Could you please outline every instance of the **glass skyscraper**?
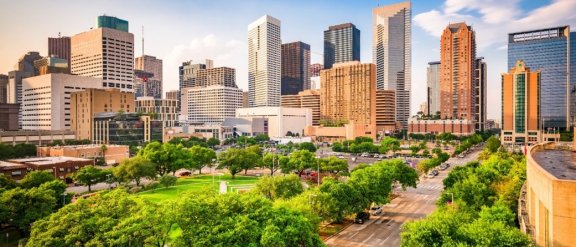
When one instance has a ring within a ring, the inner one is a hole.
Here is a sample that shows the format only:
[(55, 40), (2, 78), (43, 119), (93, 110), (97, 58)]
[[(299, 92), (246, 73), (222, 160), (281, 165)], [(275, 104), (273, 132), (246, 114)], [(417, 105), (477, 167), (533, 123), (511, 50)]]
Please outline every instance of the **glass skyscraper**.
[(360, 30), (350, 23), (340, 24), (341, 25), (330, 26), (329, 29), (324, 31), (324, 69), (331, 69), (333, 64), (351, 61), (360, 61)]
[(127, 32), (129, 31), (129, 25), (128, 21), (114, 17), (110, 16), (106, 16), (105, 15), (101, 16), (98, 16), (97, 23), (97, 28), (109, 28)]
[[(574, 98), (570, 99), (575, 93), (575, 80), (570, 78), (569, 71), (576, 71), (574, 62), (576, 62), (575, 55), (576, 51), (570, 52), (570, 46), (575, 47), (575, 44), (570, 45), (570, 36), (575, 37), (576, 35), (570, 34), (570, 30), (569, 26), (558, 27), (514, 33), (509, 33), (508, 52), (508, 69), (513, 68), (518, 60), (523, 60), (526, 66), (535, 71), (540, 69), (541, 73), (541, 83), (540, 87), (541, 99), (540, 109), (541, 115), (541, 123), (544, 128), (558, 128), (562, 129), (570, 127), (574, 121), (574, 109), (569, 109), (574, 106)], [(571, 61), (574, 61), (571, 66)]]

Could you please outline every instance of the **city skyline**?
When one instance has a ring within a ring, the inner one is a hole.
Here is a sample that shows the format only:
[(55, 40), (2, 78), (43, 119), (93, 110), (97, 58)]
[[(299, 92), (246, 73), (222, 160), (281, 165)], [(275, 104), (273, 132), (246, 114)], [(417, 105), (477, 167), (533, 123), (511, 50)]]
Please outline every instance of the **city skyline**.
[[(5, 74), (12, 69), (18, 58), (29, 51), (38, 51), (43, 57), (47, 55), (47, 37), (72, 36), (96, 26), (95, 17), (104, 14), (115, 16), (130, 22), (130, 31), (135, 37), (134, 57), (141, 56), (141, 25), (146, 27), (146, 55), (151, 55), (164, 60), (164, 90), (168, 91), (178, 87), (178, 65), (191, 59), (201, 63), (205, 58), (216, 60), (216, 66), (227, 66), (237, 69), (238, 86), (244, 90), (248, 90), (246, 26), (259, 17), (266, 14), (274, 16), (282, 22), (282, 44), (299, 40), (311, 45), (311, 63), (322, 62), (323, 42), (322, 32), (329, 26), (350, 21), (361, 30), (361, 62), (372, 62), (371, 39), (372, 9), (378, 6), (393, 4), (401, 1), (350, 1), (332, 5), (328, 0), (302, 4), (272, 3), (261, 1), (233, 2), (183, 2), (165, 3), (157, 1), (126, 1), (120, 2), (104, 1), (97, 4), (61, 2), (55, 1), (48, 3), (32, 1), (42, 13), (57, 13), (57, 9), (63, 6), (72, 13), (65, 18), (53, 15), (49, 23), (41, 21), (42, 15), (29, 14), (28, 21), (18, 25), (9, 25), (16, 18), (15, 14), (36, 11), (24, 9), (29, 5), (15, 2), (5, 4), (7, 14), (0, 17), (0, 29), (6, 33), (15, 33), (20, 35), (4, 35), (0, 40), (0, 52), (3, 58), (0, 62), (0, 73)], [(488, 64), (488, 118), (500, 120), (500, 74), (508, 71), (505, 48), (508, 33), (565, 25), (576, 26), (576, 17), (571, 12), (576, 6), (575, 1), (563, 0), (541, 2), (531, 1), (510, 1), (496, 4), (492, 1), (412, 1), (412, 80), (413, 88), (411, 106), (411, 115), (415, 114), (420, 103), (426, 101), (426, 90), (416, 90), (426, 86), (426, 63), (439, 60), (439, 34), (448, 23), (465, 21), (473, 26), (477, 33), (478, 54), (485, 57)], [(158, 18), (148, 18), (153, 8)], [(317, 8), (331, 10), (318, 12)], [(232, 23), (225, 19), (236, 19)], [(308, 15), (313, 18), (301, 18)], [(183, 33), (183, 29), (190, 30)]]

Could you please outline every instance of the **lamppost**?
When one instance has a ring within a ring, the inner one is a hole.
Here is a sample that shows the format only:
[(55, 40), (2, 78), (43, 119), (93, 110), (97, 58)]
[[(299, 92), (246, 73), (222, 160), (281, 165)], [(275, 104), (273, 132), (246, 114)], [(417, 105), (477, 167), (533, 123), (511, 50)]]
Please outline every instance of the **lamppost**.
[(212, 161), (213, 165), (211, 167), (211, 171), (213, 179), (213, 186), (215, 182), (214, 170), (213, 172), (214, 165), (218, 163), (218, 156), (216, 156), (215, 160), (213, 157)]

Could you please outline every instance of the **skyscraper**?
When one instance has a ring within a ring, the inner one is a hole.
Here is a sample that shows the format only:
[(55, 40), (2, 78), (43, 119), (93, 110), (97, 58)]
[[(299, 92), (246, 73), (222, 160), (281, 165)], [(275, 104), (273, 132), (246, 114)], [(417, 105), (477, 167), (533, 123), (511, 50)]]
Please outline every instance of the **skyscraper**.
[[(570, 78), (570, 70), (576, 72), (576, 64), (570, 64), (576, 61), (576, 51), (571, 51), (570, 26), (557, 27), (512, 33), (508, 34), (508, 65), (509, 69), (514, 68), (517, 60), (523, 60), (526, 66), (541, 71), (541, 98), (540, 111), (544, 128), (567, 128), (573, 124), (574, 120), (574, 115), (571, 116), (570, 101), (573, 105), (574, 99), (570, 97), (576, 90), (576, 78)], [(572, 37), (576, 37), (573, 33)]]
[(99, 78), (102, 78), (102, 86), (105, 88), (118, 88), (122, 91), (133, 92), (134, 76), (134, 35), (128, 32), (128, 22), (114, 17), (104, 16), (98, 17), (98, 27), (89, 31), (74, 35), (71, 39), (71, 70), (72, 74)]
[(281, 95), (294, 95), (304, 90), (310, 89), (310, 78), (309, 74), (310, 66), (310, 45), (299, 41), (285, 44), (282, 44), (282, 51), (281, 55), (282, 59), (282, 66), (281, 70), (282, 74), (281, 81)]
[(475, 95), (474, 86), (476, 54), (475, 33), (471, 26), (467, 26), (464, 22), (450, 24), (445, 28), (441, 37), (440, 46), (441, 67), (440, 80), (440, 86), (441, 90), (440, 97), (440, 109), (442, 118), (473, 120), (476, 112), (473, 101)]
[(162, 97), (163, 83), (163, 79), (162, 60), (157, 58), (153, 56), (145, 55), (135, 58), (135, 69), (151, 73), (153, 76), (149, 78), (145, 78), (145, 82), (149, 85), (154, 87), (148, 87), (150, 92), (155, 92), (145, 95), (146, 96), (154, 97), (156, 99), (161, 99)]
[(540, 142), (541, 131), (541, 127), (539, 106), (541, 102), (541, 80), (540, 71), (533, 71), (527, 67), (522, 60), (518, 60), (513, 68), (506, 74), (502, 74), (502, 132), (501, 141), (506, 144), (521, 143), (528, 143), (535, 144)]
[(428, 93), (427, 95), (428, 113), (427, 114), (435, 116), (437, 112), (440, 112), (440, 76), (441, 70), (440, 61), (434, 62), (428, 62), (429, 67), (427, 69), (427, 89)]
[(478, 131), (484, 131), (486, 126), (487, 116), (486, 110), (487, 108), (487, 65), (484, 61), (484, 57), (478, 57), (475, 62), (474, 85), (473, 99), (474, 115), (475, 129)]
[(378, 90), (396, 90), (396, 115), (397, 121), (401, 122), (404, 128), (406, 128), (410, 114), (411, 66), (411, 5), (409, 1), (396, 4), (378, 7), (373, 9), (373, 59), (377, 72), (376, 78)]
[(351, 22), (337, 25), (330, 26), (329, 29), (324, 31), (324, 68), (327, 69), (332, 68), (333, 64), (351, 61), (360, 61), (360, 30), (355, 27)]
[(56, 38), (48, 38), (48, 57), (56, 56), (56, 57), (67, 60), (67, 68), (68, 68), (67, 72), (70, 73), (70, 69), (71, 41), (70, 37), (58, 37)]
[(9, 80), (7, 75), (1, 74), (0, 75), (0, 104), (4, 104), (7, 103), (8, 89), (8, 82)]
[(249, 102), (251, 107), (266, 106), (280, 106), (281, 76), (281, 35), (280, 31), (281, 25), (279, 19), (266, 15), (248, 25), (248, 53), (249, 61), (248, 65)]

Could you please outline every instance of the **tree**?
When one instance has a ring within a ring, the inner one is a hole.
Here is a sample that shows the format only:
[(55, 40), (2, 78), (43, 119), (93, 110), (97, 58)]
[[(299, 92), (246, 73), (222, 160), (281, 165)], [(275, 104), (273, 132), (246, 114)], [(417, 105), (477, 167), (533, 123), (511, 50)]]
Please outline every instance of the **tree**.
[(501, 145), (500, 140), (494, 136), (491, 136), (491, 137), (487, 139), (486, 144), (485, 150), (487, 150), (491, 153), (496, 153), (500, 147)]
[(272, 176), (281, 167), (286, 166), (287, 162), (289, 162), (289, 158), (288, 157), (281, 154), (272, 153), (268, 153), (263, 157), (262, 162), (262, 164), (264, 168), (270, 169)]
[(94, 167), (94, 166), (89, 165), (81, 168), (76, 172), (72, 176), (74, 180), (80, 184), (87, 186), (88, 186), (88, 191), (91, 192), (91, 186), (97, 184), (106, 180), (106, 174), (100, 169)]
[(394, 171), (393, 167), (380, 163), (376, 163), (371, 166), (352, 172), (347, 182), (351, 186), (360, 193), (359, 202), (367, 208), (372, 202), (380, 204), (387, 203), (389, 200), (389, 195), (392, 190), (392, 183), (394, 179)]
[(3, 192), (0, 196), (0, 205), (3, 205), (5, 212), (1, 213), (0, 223), (13, 225), (24, 235), (28, 235), (32, 223), (51, 214), (56, 205), (56, 200), (53, 196), (54, 192), (49, 190), (34, 187), (29, 189), (16, 188)]
[(390, 137), (385, 137), (382, 141), (380, 147), (379, 152), (385, 154), (389, 152), (390, 151), (396, 152), (396, 151), (400, 150), (400, 143), (396, 138)]
[(214, 148), (216, 146), (220, 145), (220, 140), (216, 138), (213, 137), (209, 139), (206, 142), (206, 143), (210, 148)]
[(55, 179), (51, 173), (46, 171), (33, 171), (31, 172), (26, 174), (26, 175), (20, 182), (21, 186), (24, 188), (28, 188), (39, 187), (41, 184), (55, 180)]
[(177, 145), (169, 143), (163, 143), (153, 142), (149, 144), (139, 152), (139, 156), (156, 164), (157, 173), (161, 176), (165, 174), (170, 172), (174, 175), (177, 170), (186, 167), (188, 162), (190, 159), (190, 153), (183, 145), (179, 144)]
[(315, 145), (313, 143), (309, 142), (302, 142), (301, 144), (300, 142), (299, 149), (303, 150), (307, 150), (313, 153), (317, 151), (317, 149)]
[(348, 175), (348, 164), (347, 160), (337, 158), (337, 157), (333, 156), (329, 156), (329, 157), (319, 159), (318, 162), (320, 162), (320, 170), (322, 171), (326, 171), (334, 175), (338, 174), (347, 175)]
[(362, 210), (367, 204), (362, 203), (361, 196), (357, 189), (351, 185), (339, 181), (332, 178), (325, 178), (319, 189), (320, 193), (317, 197), (318, 202), (317, 207), (319, 207), (320, 214), (324, 219), (328, 219), (338, 223), (342, 221), (345, 216)]
[(416, 188), (419, 177), (416, 171), (412, 168), (407, 165), (401, 160), (396, 159), (394, 160), (377, 162), (380, 164), (390, 166), (393, 168), (393, 181), (400, 184), (404, 190), (408, 187)]
[(297, 195), (301, 194), (304, 190), (302, 185), (298, 176), (291, 174), (292, 175), (280, 176), (265, 176), (260, 179), (256, 184), (254, 191), (261, 194), (267, 198), (272, 200), (281, 199), (288, 199)]
[(243, 170), (247, 171), (249, 169), (259, 165), (262, 159), (256, 153), (243, 149), (230, 148), (220, 154), (219, 159), (219, 164), (218, 169), (226, 168), (231, 174), (234, 180), (236, 174)]
[(192, 147), (188, 149), (188, 150), (190, 154), (190, 159), (187, 165), (186, 164), (186, 168), (197, 169), (201, 175), (201, 171), (205, 166), (213, 164), (215, 159), (216, 159), (216, 153), (213, 149), (200, 146), (192, 146)]
[(171, 175), (165, 174), (160, 178), (159, 183), (165, 187), (169, 187), (175, 185), (177, 181), (177, 179), (176, 177)]
[(7, 177), (3, 174), (0, 174), (0, 189), (6, 189), (6, 190), (18, 187), (19, 185), (17, 182)]
[(297, 171), (298, 175), (300, 176), (304, 170), (313, 167), (314, 164), (316, 164), (316, 159), (314, 153), (307, 150), (297, 150), (299, 151), (292, 152), (289, 157), (289, 161), (285, 165), (281, 167), (282, 173), (289, 173), (293, 171)]
[(343, 152), (344, 150), (342, 143), (338, 142), (334, 142), (332, 145), (332, 150), (335, 152)]
[[(67, 186), (63, 181), (59, 180), (52, 180), (54, 181), (47, 182), (40, 185), (39, 189), (46, 191), (51, 191), (52, 193), (52, 197), (56, 199), (56, 203), (58, 208), (62, 207), (66, 204), (65, 199), (65, 193)], [(60, 199), (64, 197), (64, 201)]]
[(141, 157), (137, 156), (132, 158), (126, 159), (118, 166), (113, 170), (114, 176), (120, 181), (129, 181), (133, 180), (137, 186), (140, 186), (141, 180), (144, 178), (152, 179), (156, 178), (156, 165), (149, 161)]

